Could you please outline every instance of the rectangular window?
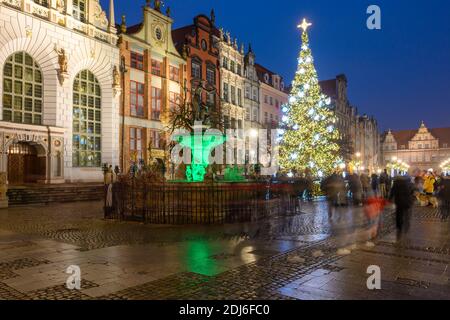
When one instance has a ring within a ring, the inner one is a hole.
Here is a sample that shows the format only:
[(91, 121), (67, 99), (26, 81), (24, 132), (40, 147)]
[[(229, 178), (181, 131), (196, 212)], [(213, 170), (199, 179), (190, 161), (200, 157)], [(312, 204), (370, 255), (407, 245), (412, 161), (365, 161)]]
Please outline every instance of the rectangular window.
[(258, 97), (258, 90), (259, 89), (255, 88), (253, 90), (253, 99), (254, 101), (258, 101), (259, 100)]
[(224, 116), (224, 129), (226, 130), (230, 128), (230, 118), (228, 116)]
[(180, 82), (180, 71), (178, 67), (173, 66), (169, 66), (169, 72), (170, 80), (177, 82)]
[(130, 113), (132, 116), (143, 117), (144, 115), (144, 96), (145, 86), (143, 83), (139, 83), (134, 81), (131, 81), (130, 86)]
[(73, 17), (78, 20), (84, 23), (86, 22), (86, 0), (73, 0)]
[(232, 61), (230, 61), (230, 70), (233, 72), (235, 72), (235, 63), (232, 59)]
[(269, 113), (265, 112), (265, 117), (264, 115), (265, 121), (266, 125), (268, 122), (268, 114)]
[(444, 143), (443, 146), (443, 148), (448, 148), (448, 144), (446, 143)]
[(193, 60), (191, 64), (191, 74), (192, 78), (197, 79), (201, 79), (202, 77), (201, 65), (200, 62)]
[(246, 109), (245, 115), (245, 119), (246, 121), (250, 121), (250, 109), (248, 106)]
[(151, 93), (152, 91), (152, 108), (151, 119), (156, 121), (160, 120), (161, 111), (162, 103), (162, 98), (161, 89), (153, 87), (152, 87)]
[(142, 70), (144, 70), (144, 55), (141, 54), (136, 52), (131, 52), (131, 67), (135, 69)]
[(216, 79), (215, 75), (215, 71), (212, 67), (208, 67), (206, 76), (207, 78), (207, 82), (212, 85), (215, 86)]
[(143, 146), (142, 137), (143, 137), (141, 128), (135, 128), (131, 127), (130, 130), (130, 137), (129, 141), (130, 149), (130, 160), (139, 163), (141, 159), (142, 161), (143, 159)]
[(169, 95), (169, 107), (171, 111), (172, 111), (176, 110), (180, 103), (179, 99), (180, 95), (179, 94), (174, 92), (170, 92)]
[(270, 105), (273, 106), (273, 99), (274, 98), (270, 97)]
[(233, 86), (231, 86), (231, 102), (232, 104), (236, 104), (236, 88)]
[(267, 105), (268, 101), (268, 97), (266, 94), (264, 97), (264, 101)]
[(223, 86), (223, 97), (224, 101), (229, 102), (229, 87), (227, 83), (224, 83)]
[(152, 59), (151, 62), (152, 66), (151, 70), (152, 74), (158, 76), (162, 76), (162, 62), (161, 62), (157, 60)]
[(242, 106), (242, 91), (239, 87), (237, 91), (237, 95), (238, 105), (241, 106)]
[(250, 87), (248, 86), (246, 86), (245, 91), (245, 98), (250, 99)]
[(255, 107), (255, 109), (253, 109), (253, 121), (256, 122), (258, 121), (258, 111)]
[(279, 106), (279, 102), (276, 98), (275, 102), (275, 106), (278, 110)]
[(223, 59), (223, 65), (222, 63), (223, 67), (223, 68), (228, 69), (228, 59), (229, 58), (225, 57)]
[(161, 135), (159, 131), (155, 130), (152, 130), (150, 131), (151, 147), (155, 149), (160, 149), (162, 146)]
[(237, 74), (240, 75), (242, 74), (242, 68), (241, 64), (237, 64)]
[(215, 94), (213, 93), (207, 93), (207, 104), (210, 106), (214, 106), (215, 104)]

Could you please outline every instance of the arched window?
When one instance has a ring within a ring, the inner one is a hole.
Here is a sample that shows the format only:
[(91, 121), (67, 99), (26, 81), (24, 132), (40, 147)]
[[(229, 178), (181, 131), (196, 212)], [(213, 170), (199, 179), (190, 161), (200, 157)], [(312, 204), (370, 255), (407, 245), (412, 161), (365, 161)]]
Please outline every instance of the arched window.
[(90, 71), (84, 70), (75, 77), (73, 89), (73, 167), (101, 167), (101, 89), (98, 81)]
[(4, 67), (3, 74), (3, 120), (18, 123), (35, 124), (40, 125), (42, 121), (42, 100), (43, 92), (42, 73), (40, 68), (31, 56), (24, 52), (17, 52), (7, 59)]

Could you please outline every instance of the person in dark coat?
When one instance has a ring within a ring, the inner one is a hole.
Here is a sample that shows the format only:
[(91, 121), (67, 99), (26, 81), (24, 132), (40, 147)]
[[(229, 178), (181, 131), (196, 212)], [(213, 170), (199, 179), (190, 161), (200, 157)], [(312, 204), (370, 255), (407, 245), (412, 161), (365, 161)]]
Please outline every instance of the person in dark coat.
[(361, 181), (359, 177), (356, 173), (354, 173), (349, 176), (348, 182), (349, 180), (349, 188), (352, 195), (354, 205), (362, 205), (362, 186)]
[(439, 186), (438, 197), (440, 201), (440, 212), (442, 220), (445, 220), (449, 218), (450, 214), (450, 178), (448, 177), (442, 177), (441, 181)]
[(332, 174), (324, 179), (321, 184), (321, 188), (324, 193), (325, 193), (328, 203), (328, 214), (330, 219), (332, 218), (335, 208), (338, 204), (339, 196), (338, 176), (336, 174)]
[(389, 199), (392, 201), (393, 199), (396, 206), (396, 216), (397, 238), (399, 240), (401, 240), (402, 236), (409, 231), (411, 214), (414, 201), (414, 187), (412, 183), (409, 178), (401, 177), (397, 177), (394, 182)]
[(376, 196), (378, 195), (379, 185), (379, 179), (378, 175), (374, 173), (371, 177), (371, 185), (374, 196)]
[(386, 199), (388, 196), (388, 192), (389, 188), (390, 180), (387, 170), (385, 169), (381, 174), (379, 180), (379, 184), (380, 194), (382, 198)]

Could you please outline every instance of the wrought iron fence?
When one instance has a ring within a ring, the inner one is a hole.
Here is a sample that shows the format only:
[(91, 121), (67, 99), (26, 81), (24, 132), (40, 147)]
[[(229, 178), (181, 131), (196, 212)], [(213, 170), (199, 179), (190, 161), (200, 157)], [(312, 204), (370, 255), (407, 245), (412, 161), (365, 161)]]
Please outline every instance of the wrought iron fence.
[[(298, 197), (303, 191), (298, 189), (294, 184), (268, 183), (264, 182), (256, 183), (221, 183), (203, 184), (169, 183), (149, 184), (136, 179), (125, 182), (117, 182), (112, 185), (112, 207), (107, 207), (105, 202), (105, 218), (136, 221), (155, 224), (213, 224), (234, 223), (255, 221), (277, 215), (293, 214), (299, 211), (300, 202)], [(105, 200), (107, 191), (106, 187), (105, 192)]]

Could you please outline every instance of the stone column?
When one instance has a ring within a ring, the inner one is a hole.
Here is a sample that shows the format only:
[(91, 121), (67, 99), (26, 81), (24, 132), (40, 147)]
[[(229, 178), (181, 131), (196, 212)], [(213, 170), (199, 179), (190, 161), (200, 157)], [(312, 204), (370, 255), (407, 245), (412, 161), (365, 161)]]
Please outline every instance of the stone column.
[(7, 173), (5, 172), (0, 172), (0, 208), (6, 208), (9, 206), (9, 202), (7, 194), (8, 187), (7, 186)]

